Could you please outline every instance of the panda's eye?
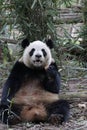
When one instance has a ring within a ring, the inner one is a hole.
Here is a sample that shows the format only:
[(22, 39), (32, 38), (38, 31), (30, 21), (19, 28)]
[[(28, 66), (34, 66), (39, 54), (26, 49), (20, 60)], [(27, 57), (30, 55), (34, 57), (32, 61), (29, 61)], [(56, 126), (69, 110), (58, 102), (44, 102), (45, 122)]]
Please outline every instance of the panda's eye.
[(45, 49), (42, 49), (42, 51), (45, 58), (47, 54), (45, 50)]
[(33, 47), (29, 53), (30, 56), (32, 56), (35, 50)]

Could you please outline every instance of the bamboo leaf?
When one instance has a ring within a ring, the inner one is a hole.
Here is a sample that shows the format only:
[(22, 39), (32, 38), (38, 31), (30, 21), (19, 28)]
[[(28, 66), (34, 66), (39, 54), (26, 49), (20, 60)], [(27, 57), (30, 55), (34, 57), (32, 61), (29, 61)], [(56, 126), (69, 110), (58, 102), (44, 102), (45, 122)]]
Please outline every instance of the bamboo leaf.
[(74, 49), (75, 48), (79, 49), (83, 51), (86, 50), (84, 48), (77, 44), (75, 44), (68, 50), (70, 51)]
[(41, 0), (38, 0), (39, 3), (42, 9), (43, 9), (43, 4), (42, 6)]
[(32, 6), (31, 4), (31, 8), (32, 10), (37, 2), (37, 0), (34, 0)]

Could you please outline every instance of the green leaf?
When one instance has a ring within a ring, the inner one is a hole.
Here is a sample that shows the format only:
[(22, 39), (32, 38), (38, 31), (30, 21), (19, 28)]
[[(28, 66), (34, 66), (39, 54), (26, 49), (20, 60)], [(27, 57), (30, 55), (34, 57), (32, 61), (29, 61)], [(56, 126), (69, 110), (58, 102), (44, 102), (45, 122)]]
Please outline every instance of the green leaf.
[(38, 0), (38, 1), (40, 5), (42, 9), (43, 7), (43, 6), (41, 2), (41, 0)]
[(32, 6), (31, 4), (31, 8), (32, 10), (37, 2), (37, 0), (34, 0)]

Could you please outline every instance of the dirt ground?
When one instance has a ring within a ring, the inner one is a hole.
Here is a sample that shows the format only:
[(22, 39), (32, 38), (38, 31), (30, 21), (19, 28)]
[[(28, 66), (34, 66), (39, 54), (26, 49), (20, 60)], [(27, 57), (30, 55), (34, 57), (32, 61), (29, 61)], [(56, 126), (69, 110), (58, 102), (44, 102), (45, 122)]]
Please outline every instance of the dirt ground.
[[(67, 98), (68, 101), (69, 99), (70, 105), (70, 116), (68, 122), (61, 125), (59, 125), (55, 124), (55, 125), (44, 123), (37, 124), (29, 123), (25, 123), (19, 124), (12, 126), (10, 126), (0, 123), (0, 130), (87, 130), (87, 95), (86, 97), (82, 95), (80, 99), (80, 95), (78, 96), (74, 95), (73, 99), (71, 95), (69, 95)], [(63, 83), (63, 87), (62, 87), (60, 92), (60, 96), (67, 93), (69, 94), (72, 93), (72, 96), (75, 92), (77, 95), (80, 91), (80, 93), (86, 92), (85, 94), (87, 94), (87, 82), (87, 78), (75, 78), (77, 79), (69, 80), (65, 83), (64, 81)], [(4, 83), (9, 72), (9, 70), (6, 66), (4, 67), (5, 66), (0, 66), (0, 84), (1, 88), (0, 91), (0, 95), (1, 97), (2, 89), (2, 84)], [(70, 96), (70, 99), (69, 97)]]

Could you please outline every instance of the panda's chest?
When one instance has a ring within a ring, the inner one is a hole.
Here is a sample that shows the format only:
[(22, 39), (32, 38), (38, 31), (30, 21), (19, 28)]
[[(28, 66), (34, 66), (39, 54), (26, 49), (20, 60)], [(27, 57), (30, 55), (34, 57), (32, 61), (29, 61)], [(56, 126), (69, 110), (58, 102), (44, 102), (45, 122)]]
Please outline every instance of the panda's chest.
[(36, 79), (31, 79), (27, 81), (28, 82), (23, 83), (20, 89), (16, 94), (14, 98), (14, 101), (17, 103), (25, 104), (32, 103), (37, 101), (41, 101), (39, 100), (42, 99), (43, 95), (45, 94), (45, 89), (44, 91), (42, 83), (38, 82), (40, 81)]
[(43, 90), (44, 91), (45, 76), (45, 75), (39, 72), (38, 73), (34, 72), (36, 73), (26, 73), (23, 78), (23, 81), (19, 90), (16, 94), (16, 96), (20, 97), (19, 96), (19, 95), (23, 97), (23, 95), (26, 99), (26, 97), (30, 97), (40, 95), (40, 92), (41, 94)]
[(50, 103), (54, 101), (58, 100), (58, 95), (50, 92), (46, 91), (41, 83), (37, 80), (30, 80), (25, 83), (23, 84), (22, 85), (20, 89), (16, 94), (16, 96), (15, 94), (13, 101), (14, 99), (14, 103), (18, 104), (27, 105), (33, 105), (37, 104), (38, 106), (38, 103), (46, 103), (44, 104), (49, 103)]
[(43, 100), (43, 102), (48, 100), (48, 95), (50, 95), (50, 93), (45, 91), (47, 90), (44, 89), (44, 86), (46, 82), (46, 73), (43, 71), (38, 71), (34, 70), (36, 71), (29, 71), (28, 73), (28, 70), (24, 76), (23, 75), (23, 80), (21, 84), (21, 86), (17, 93), (15, 94), (14, 98), (14, 102), (17, 103), (25, 104), (39, 102)]
[(33, 87), (34, 89), (39, 87), (40, 85), (40, 87), (43, 86), (42, 82), (39, 80), (37, 79), (39, 78), (35, 79), (29, 78), (31, 79), (26, 78), (25, 81), (24, 83), (23, 81), (21, 88), (24, 89), (29, 90), (27, 89), (31, 90)]
[(46, 72), (45, 71), (33, 70), (29, 70), (27, 71), (26, 71), (23, 77), (22, 84), (28, 84), (28, 86), (34, 86), (38, 84), (43, 84), (44, 80), (45, 82), (46, 76)]

